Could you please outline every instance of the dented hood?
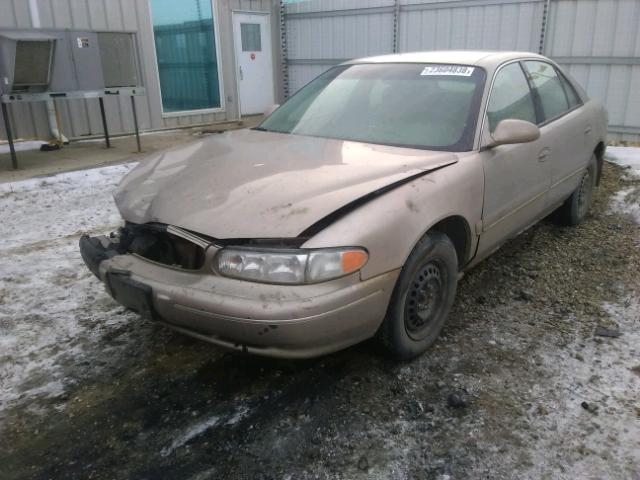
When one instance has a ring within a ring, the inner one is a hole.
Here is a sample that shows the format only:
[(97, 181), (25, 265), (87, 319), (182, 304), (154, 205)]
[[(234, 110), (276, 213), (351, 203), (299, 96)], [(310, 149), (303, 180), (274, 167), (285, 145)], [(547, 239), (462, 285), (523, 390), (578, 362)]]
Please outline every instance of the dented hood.
[(456, 162), (456, 154), (377, 145), (251, 130), (241, 130), (210, 136), (198, 141), (151, 157), (143, 161), (123, 179), (113, 196), (123, 218), (134, 223), (158, 222), (177, 226), (217, 238), (248, 238), (295, 237), (311, 225), (340, 208), (372, 192), (413, 176)]

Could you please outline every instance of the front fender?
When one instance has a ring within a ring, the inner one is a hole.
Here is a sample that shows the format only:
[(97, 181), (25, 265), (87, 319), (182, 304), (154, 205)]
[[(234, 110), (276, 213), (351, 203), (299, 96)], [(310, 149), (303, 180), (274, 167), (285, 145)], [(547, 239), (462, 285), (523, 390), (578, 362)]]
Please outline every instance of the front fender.
[(475, 152), (459, 154), (459, 162), (425, 175), (373, 199), (335, 221), (304, 243), (304, 248), (317, 248), (350, 245), (363, 246), (369, 250), (370, 260), (361, 271), (362, 278), (366, 279), (402, 267), (415, 245), (430, 228), (445, 218), (452, 216), (462, 216), (471, 227), (470, 252), (475, 252), (477, 240), (473, 226), (481, 220), (484, 184), (482, 164)]

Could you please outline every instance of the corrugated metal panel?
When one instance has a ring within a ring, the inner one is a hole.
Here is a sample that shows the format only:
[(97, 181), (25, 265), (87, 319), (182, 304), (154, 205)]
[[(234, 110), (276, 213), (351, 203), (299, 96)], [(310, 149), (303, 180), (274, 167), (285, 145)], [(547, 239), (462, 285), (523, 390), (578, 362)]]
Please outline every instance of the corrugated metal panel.
[[(357, 0), (344, 0), (322, 1), (313, 0), (286, 5), (286, 30), (291, 94), (334, 63), (346, 59), (394, 52), (394, 21), (397, 12), (398, 51), (408, 51), (442, 49), (501, 49), (537, 51), (544, 6), (543, 0), (485, 0), (439, 1), (401, 0), (395, 12), (393, 1), (366, 2)], [(382, 13), (379, 8), (387, 8)]]
[(341, 10), (353, 10), (369, 8), (374, 8), (394, 5), (394, 0), (305, 0), (301, 1), (291, 1), (286, 4), (286, 13), (298, 13), (323, 12)]
[[(401, 52), (440, 49), (482, 49), (538, 51), (546, 0), (398, 0), (397, 9), (388, 9), (396, 3), (389, 1), (339, 0), (313, 0), (286, 4), (286, 25), (290, 94), (341, 59), (393, 52), (395, 25), (397, 34), (397, 50)], [(545, 41), (545, 54), (556, 58), (584, 86), (591, 96), (604, 102), (609, 110), (612, 138), (640, 141), (640, 87), (640, 21), (640, 0), (551, 0), (549, 18)]]
[[(137, 32), (147, 97), (136, 98), (139, 122), (142, 129), (157, 129), (208, 123), (238, 118), (235, 67), (231, 22), (232, 10), (270, 12), (273, 32), (272, 44), (275, 63), (279, 63), (278, 2), (274, 0), (215, 0), (220, 42), (220, 68), (222, 72), (226, 112), (198, 114), (163, 118), (155, 57), (149, 0), (37, 0), (41, 28), (79, 28), (107, 30), (125, 30)], [(74, 137), (102, 133), (102, 128), (97, 101), (56, 101), (62, 120), (62, 129), (65, 135)], [(49, 128), (44, 104), (37, 103), (24, 105), (10, 105), (10, 114), (16, 135), (25, 138), (34, 137), (49, 138)], [(111, 133), (128, 132), (133, 130), (130, 99), (126, 98), (105, 98), (105, 107)], [(26, 0), (0, 0), (0, 27), (13, 27), (28, 28), (32, 27), (29, 5)], [(5, 139), (4, 126), (0, 124), (0, 137)]]
[[(449, 2), (451, 6), (447, 7), (445, 2), (427, 4), (421, 1), (420, 4), (430, 8), (407, 10), (401, 9), (399, 23), (400, 51), (436, 50), (441, 49), (496, 49), (530, 51), (537, 51), (540, 37), (540, 28), (544, 3), (537, 1), (507, 3), (496, 2), (474, 6), (472, 2)], [(419, 2), (410, 2), (414, 5)]]
[(393, 14), (376, 14), (311, 18), (287, 18), (288, 49), (289, 59), (345, 59), (391, 52), (393, 48)]
[[(28, 132), (28, 136), (38, 136), (43, 135), (48, 136), (49, 128), (44, 105), (36, 104), (24, 104), (22, 105), (12, 105), (9, 109), (9, 114), (10, 120), (14, 128), (14, 133)], [(32, 26), (28, 3), (27, 1), (7, 0), (2, 0), (0, 3), (0, 27), (11, 28), (29, 28)], [(6, 138), (6, 134), (3, 122), (0, 122), (0, 138)]]
[(591, 96), (604, 102), (608, 109), (611, 134), (612, 139), (640, 141), (640, 92), (637, 87), (640, 83), (640, 3), (636, 0), (553, 0), (546, 45), (545, 54), (556, 58), (585, 88)]
[[(344, 0), (312, 1), (286, 5), (286, 29), (289, 70), (289, 92), (293, 93), (335, 63), (348, 59), (388, 53), (393, 52), (394, 38), (394, 14), (388, 7), (393, 8), (394, 0), (365, 1), (361, 0)], [(386, 8), (382, 13), (380, 7)]]
[(311, 80), (325, 71), (328, 67), (324, 65), (289, 65), (289, 75), (290, 91), (293, 93), (305, 85)]

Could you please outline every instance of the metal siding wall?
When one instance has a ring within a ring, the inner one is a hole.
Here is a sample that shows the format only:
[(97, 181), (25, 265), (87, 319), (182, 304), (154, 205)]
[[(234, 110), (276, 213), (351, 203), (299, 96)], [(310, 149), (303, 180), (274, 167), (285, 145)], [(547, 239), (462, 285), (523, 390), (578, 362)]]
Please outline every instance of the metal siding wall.
[[(492, 3), (474, 6), (472, 2), (411, 2), (404, 0), (401, 4), (399, 20), (399, 51), (435, 50), (450, 49), (477, 49), (535, 51), (538, 49), (544, 3), (539, 0), (514, 3), (502, 3), (498, 0)], [(412, 5), (414, 9), (402, 9), (406, 5)]]
[(299, 13), (320, 12), (342, 10), (351, 10), (380, 7), (394, 5), (394, 0), (307, 0), (294, 3), (287, 4), (286, 9), (286, 13)]
[(290, 95), (294, 93), (313, 79), (328, 69), (329, 67), (325, 65), (289, 65), (289, 73)]
[[(393, 12), (387, 10), (394, 5), (393, 0), (331, 0), (327, 1), (314, 0), (310, 1), (286, 5), (286, 29), (289, 70), (289, 82), (290, 94), (294, 92), (331, 66), (346, 59), (389, 53), (393, 52)], [(354, 10), (366, 8), (365, 12), (354, 14)], [(388, 7), (384, 13), (376, 10), (381, 7)], [(326, 16), (321, 15), (323, 11), (332, 13)]]
[[(392, 53), (394, 49), (394, 9), (396, 5), (393, 0), (366, 1), (362, 0), (312, 0), (286, 5), (286, 28), (290, 93), (294, 93), (299, 88), (334, 64), (347, 59), (380, 54)], [(537, 51), (544, 6), (543, 0), (487, 1), (481, 0), (474, 6), (474, 1), (400, 0), (398, 6), (398, 52), (422, 50), (445, 49), (501, 49)]]
[(578, 82), (585, 87), (589, 95), (602, 101), (609, 110), (610, 138), (619, 140), (640, 141), (640, 57), (640, 2), (636, 0), (553, 0), (545, 54), (556, 58)]
[[(14, 135), (23, 132), (34, 132), (29, 136), (42, 135), (47, 135), (49, 131), (45, 105), (37, 104), (25, 104), (21, 105), (13, 105), (9, 107), (9, 117), (14, 130)], [(32, 25), (27, 1), (11, 0), (0, 0), (0, 27), (15, 28), (30, 28)], [(0, 138), (6, 138), (6, 134), (4, 124), (0, 120)]]
[[(138, 117), (141, 129), (160, 129), (210, 123), (238, 118), (235, 66), (231, 24), (231, 10), (245, 10), (271, 12), (274, 64), (279, 63), (278, 2), (270, 0), (215, 0), (220, 43), (219, 67), (222, 73), (223, 94), (226, 108), (224, 112), (168, 117), (163, 118), (155, 57), (149, 0), (37, 0), (42, 28), (66, 28), (137, 31), (143, 78), (148, 96), (136, 98)], [(56, 101), (62, 122), (62, 131), (68, 138), (103, 133), (97, 101)], [(22, 105), (10, 105), (10, 115), (16, 137), (29, 138), (49, 138), (49, 128), (44, 103)], [(131, 106), (129, 98), (105, 98), (105, 105), (110, 131), (114, 133), (133, 132)], [(0, 27), (19, 28), (32, 28), (28, 2), (24, 0), (0, 0)], [(0, 125), (0, 138), (5, 138), (4, 125)]]
[[(558, 60), (585, 88), (591, 96), (604, 102), (608, 108), (612, 139), (640, 141), (640, 17), (640, 0), (551, 0), (545, 43), (545, 54)], [(538, 52), (545, 2), (541, 0), (398, 0), (398, 52), (443, 49), (501, 49)], [(288, 55), (287, 60), (291, 94), (332, 65), (346, 59), (393, 52), (394, 0), (309, 0), (285, 5), (286, 35)]]

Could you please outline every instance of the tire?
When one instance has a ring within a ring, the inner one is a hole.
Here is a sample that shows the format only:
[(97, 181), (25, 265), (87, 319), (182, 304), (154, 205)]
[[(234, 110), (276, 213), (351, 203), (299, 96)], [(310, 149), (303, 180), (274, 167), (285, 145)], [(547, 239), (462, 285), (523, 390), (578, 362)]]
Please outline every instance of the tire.
[(582, 222), (587, 215), (591, 206), (598, 173), (597, 160), (595, 154), (593, 154), (587, 168), (583, 174), (577, 188), (556, 212), (555, 217), (558, 223), (569, 226), (574, 226)]
[(407, 259), (394, 288), (386, 316), (378, 332), (379, 341), (392, 356), (400, 360), (409, 360), (421, 354), (435, 342), (448, 316), (455, 297), (458, 275), (458, 260), (454, 245), (447, 236), (435, 231), (427, 234), (417, 244)]

